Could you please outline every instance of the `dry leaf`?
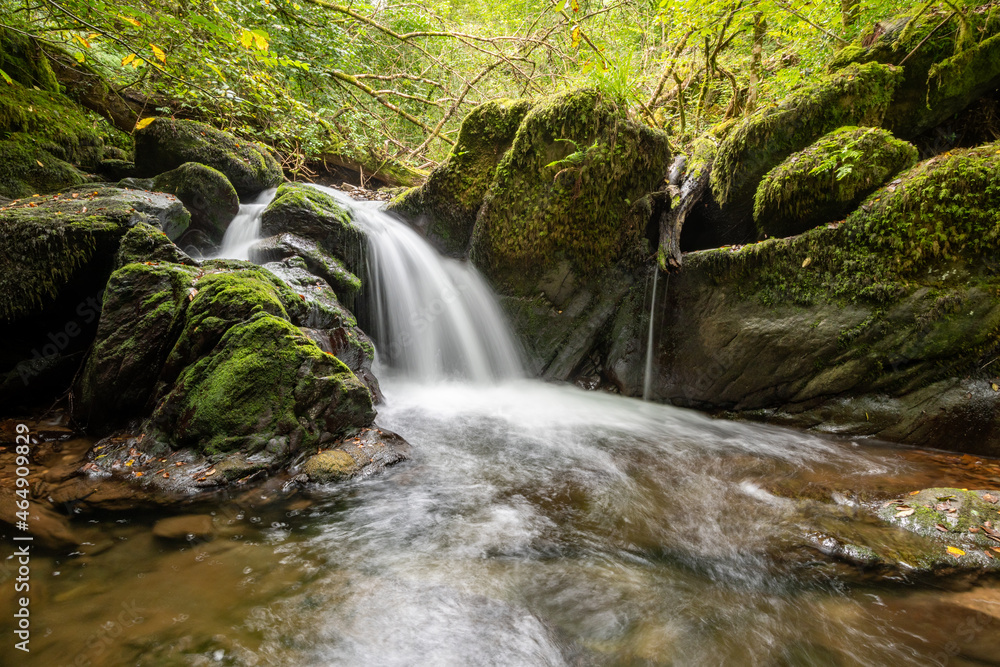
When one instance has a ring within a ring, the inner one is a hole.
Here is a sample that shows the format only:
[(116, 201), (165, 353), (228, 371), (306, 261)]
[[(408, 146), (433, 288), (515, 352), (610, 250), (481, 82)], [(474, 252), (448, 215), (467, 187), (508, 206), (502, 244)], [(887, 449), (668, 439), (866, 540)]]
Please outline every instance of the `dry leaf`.
[(945, 526), (939, 523), (940, 524), (935, 524), (935, 528), (940, 531), (943, 532), (947, 532), (948, 530)]
[(808, 257), (802, 262), (802, 268), (806, 268), (807, 267), (811, 264), (811, 259), (812, 258)]
[(947, 552), (951, 555), (957, 558), (967, 554), (963, 550), (952, 546), (947, 546)]
[(907, 517), (915, 513), (915, 510), (911, 508), (912, 509), (904, 509), (896, 513), (895, 518)]
[(983, 500), (989, 503), (993, 504), (997, 504), (1000, 500), (997, 496), (995, 496), (990, 493), (986, 493), (983, 497)]

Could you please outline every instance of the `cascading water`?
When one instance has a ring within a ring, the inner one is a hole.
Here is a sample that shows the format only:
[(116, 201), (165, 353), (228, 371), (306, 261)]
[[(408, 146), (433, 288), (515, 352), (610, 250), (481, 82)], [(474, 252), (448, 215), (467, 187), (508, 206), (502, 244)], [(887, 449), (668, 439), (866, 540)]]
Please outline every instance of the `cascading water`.
[(651, 395), (652, 376), (654, 352), (653, 348), (654, 340), (654, 318), (657, 290), (657, 284), (659, 272), (659, 267), (654, 267), (653, 272), (653, 276), (651, 302), (649, 316), (649, 324), (647, 338), (647, 343), (646, 358), (644, 372), (643, 400), (648, 401)]
[(272, 188), (261, 192), (253, 201), (241, 204), (238, 212), (227, 228), (217, 255), (219, 258), (249, 260), (249, 249), (260, 238), (261, 228), (261, 219), (263, 212), (275, 197), (276, 189)]
[(380, 363), (414, 381), (431, 382), (446, 379), (467, 380), (482, 384), (523, 376), (517, 346), (494, 296), (485, 281), (471, 264), (443, 257), (412, 229), (377, 208), (374, 203), (356, 201), (339, 191), (314, 185), (352, 210), (355, 221), (364, 232), (368, 241), (367, 305), (370, 311), (369, 333), (375, 338)]

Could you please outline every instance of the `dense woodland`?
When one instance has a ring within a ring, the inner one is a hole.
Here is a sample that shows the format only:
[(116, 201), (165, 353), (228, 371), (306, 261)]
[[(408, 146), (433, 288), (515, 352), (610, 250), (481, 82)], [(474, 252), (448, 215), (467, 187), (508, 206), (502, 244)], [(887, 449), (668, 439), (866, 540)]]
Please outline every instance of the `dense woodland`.
[[(30, 0), (4, 3), (0, 21), (6, 28), (35, 38), (109, 81), (139, 114), (201, 119), (274, 146), (287, 170), (307, 176), (325, 156), (373, 171), (397, 164), (427, 171), (451, 149), (462, 117), (476, 105), (491, 99), (532, 97), (588, 85), (595, 86), (623, 105), (637, 121), (670, 131), (674, 147), (682, 149), (710, 125), (746, 115), (822, 75), (832, 54), (852, 41), (878, 32), (877, 24), (910, 4), (903, 0), (811, 2), (700, 0), (501, 2), (356, 2), (348, 5), (322, 0), (202, 0), (180, 1)], [(965, 14), (992, 14), (994, 8), (943, 5), (922, 8), (950, 20), (955, 13), (966, 27), (975, 22)], [(964, 37), (976, 41), (976, 29)]]

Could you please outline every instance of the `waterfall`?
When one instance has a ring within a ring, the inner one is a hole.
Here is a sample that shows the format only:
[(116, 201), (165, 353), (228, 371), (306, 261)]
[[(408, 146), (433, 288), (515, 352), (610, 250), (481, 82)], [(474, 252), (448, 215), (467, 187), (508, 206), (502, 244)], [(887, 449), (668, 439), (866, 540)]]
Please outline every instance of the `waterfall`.
[(276, 187), (261, 192), (253, 201), (241, 204), (238, 212), (227, 228), (218, 252), (216, 256), (222, 258), (247, 260), (249, 256), (249, 249), (260, 238), (261, 226), (261, 217), (264, 210), (274, 199), (276, 192)]
[(651, 397), (652, 376), (654, 349), (654, 316), (657, 292), (657, 283), (659, 271), (659, 266), (654, 264), (651, 304), (650, 306), (646, 356), (644, 374), (643, 394), (642, 397), (644, 401), (649, 401)]
[(368, 311), (367, 331), (375, 340), (379, 363), (409, 379), (426, 382), (448, 379), (461, 379), (484, 384), (523, 376), (518, 348), (492, 291), (471, 263), (443, 257), (411, 228), (377, 208), (379, 203), (355, 201), (339, 190), (313, 186), (335, 198), (339, 203), (352, 211), (354, 220), (367, 238), (367, 270), (363, 298)]

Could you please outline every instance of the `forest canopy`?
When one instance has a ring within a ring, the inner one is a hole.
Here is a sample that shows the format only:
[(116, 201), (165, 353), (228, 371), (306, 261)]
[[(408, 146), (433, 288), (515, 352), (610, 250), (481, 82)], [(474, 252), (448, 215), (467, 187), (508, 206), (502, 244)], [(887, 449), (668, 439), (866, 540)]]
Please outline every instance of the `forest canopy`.
[[(686, 146), (710, 125), (748, 114), (820, 74), (832, 54), (910, 4), (902, 0), (807, 2), (800, 0), (504, 0), (489, 3), (448, 0), (337, 3), (333, 0), (6, 0), (0, 18), (4, 28), (35, 38), (69, 66), (90, 70), (110, 81), (118, 94), (142, 100), (141, 116), (163, 115), (201, 119), (274, 146), (288, 170), (309, 172), (309, 164), (330, 156), (349, 157), (362, 165), (399, 164), (427, 170), (448, 154), (462, 118), (473, 106), (495, 98), (535, 96), (587, 85), (599, 88), (641, 122), (668, 130), (676, 147)], [(974, 11), (946, 3), (933, 11)]]

